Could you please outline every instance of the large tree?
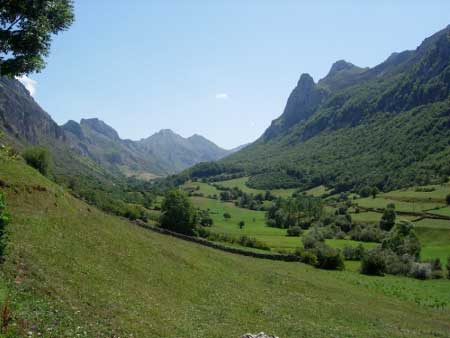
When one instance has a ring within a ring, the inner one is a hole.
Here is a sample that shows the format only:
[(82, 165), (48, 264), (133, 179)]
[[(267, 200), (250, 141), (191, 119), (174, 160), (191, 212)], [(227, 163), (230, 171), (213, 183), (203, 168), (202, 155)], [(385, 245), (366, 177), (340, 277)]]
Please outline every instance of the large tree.
[(167, 192), (161, 206), (161, 214), (160, 223), (163, 228), (189, 235), (193, 234), (196, 222), (196, 212), (186, 194), (179, 190), (175, 189)]
[(26, 74), (34, 71), (38, 72), (45, 66), (44, 57), (48, 55), (53, 35), (68, 28), (72, 23), (74, 19), (72, 0), (0, 0), (0, 75), (14, 76)]

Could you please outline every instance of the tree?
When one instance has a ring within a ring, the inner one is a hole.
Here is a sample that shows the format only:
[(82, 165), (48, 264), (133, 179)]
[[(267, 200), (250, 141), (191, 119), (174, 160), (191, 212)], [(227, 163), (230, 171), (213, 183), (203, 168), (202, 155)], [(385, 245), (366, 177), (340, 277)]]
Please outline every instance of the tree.
[(245, 223), (242, 219), (238, 224), (239, 228), (242, 229), (243, 229), (244, 225), (245, 227)]
[(48, 56), (53, 33), (56, 34), (69, 28), (74, 19), (72, 0), (0, 0), (0, 75), (14, 76), (42, 70), (45, 64), (43, 57)]
[(377, 194), (378, 196), (379, 191), (380, 190), (376, 187), (373, 187), (371, 193), (373, 198), (376, 198)]
[(226, 212), (223, 214), (223, 217), (227, 220), (231, 218), (231, 217), (230, 213)]
[(395, 223), (396, 218), (395, 205), (390, 203), (384, 211), (380, 221), (379, 225), (382, 230), (389, 231), (391, 230)]
[(51, 163), (51, 155), (47, 148), (42, 147), (38, 146), (33, 146), (35, 147), (30, 147), (26, 149), (22, 155), (25, 160), (27, 164), (38, 170), (44, 176), (48, 175), (50, 169)]
[(450, 194), (447, 194), (446, 197), (446, 204), (449, 205), (450, 205)]
[(373, 249), (363, 255), (361, 262), (361, 273), (369, 275), (378, 275), (383, 276), (386, 272), (386, 262), (385, 253), (380, 249)]
[(370, 196), (372, 192), (372, 188), (368, 186), (364, 186), (364, 187), (360, 189), (359, 194), (361, 197), (365, 198)]
[(163, 228), (188, 235), (192, 235), (195, 227), (196, 217), (196, 212), (186, 194), (176, 189), (174, 189), (167, 192), (161, 206), (161, 212), (160, 223)]
[(421, 247), (420, 241), (414, 231), (414, 226), (411, 222), (407, 221), (402, 221), (393, 227), (385, 238), (382, 242), (382, 248), (390, 250), (398, 255), (402, 255), (407, 254), (417, 259), (420, 255)]

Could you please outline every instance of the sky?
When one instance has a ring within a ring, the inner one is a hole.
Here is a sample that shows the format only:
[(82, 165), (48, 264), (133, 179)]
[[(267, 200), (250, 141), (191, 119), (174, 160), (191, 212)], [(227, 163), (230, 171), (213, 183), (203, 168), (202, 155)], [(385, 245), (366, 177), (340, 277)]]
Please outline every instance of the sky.
[(82, 118), (98, 117), (118, 131), (121, 137), (135, 140), (147, 137), (161, 129), (168, 128), (186, 137), (196, 133), (205, 136), (223, 148), (230, 148), (253, 141), (282, 113), (287, 99), (302, 73), (310, 73), (316, 81), (325, 76), (335, 61), (344, 59), (359, 66), (372, 67), (384, 60), (393, 52), (416, 48), (423, 39), (450, 24), (450, 1), (363, 1), (215, 0), (136, 0), (122, 1), (100, 0), (75, 0), (75, 22), (72, 27), (54, 38), (46, 67), (40, 74), (31, 74), (24, 79), (39, 104), (61, 125), (70, 119), (78, 121)]

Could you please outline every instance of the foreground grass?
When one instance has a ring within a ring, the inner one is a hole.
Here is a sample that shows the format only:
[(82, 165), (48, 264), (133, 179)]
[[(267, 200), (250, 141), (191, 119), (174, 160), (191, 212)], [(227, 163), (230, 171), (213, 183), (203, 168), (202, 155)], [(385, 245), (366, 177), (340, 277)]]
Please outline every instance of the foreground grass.
[(312, 337), (446, 337), (450, 331), (450, 283), (446, 281), (426, 281), (389, 277), (368, 277), (349, 272), (335, 272), (321, 271), (299, 263), (276, 262), (239, 256), (218, 251), (142, 229), (128, 222), (101, 212), (74, 198), (20, 162), (0, 162), (0, 179), (8, 185), (5, 190), (13, 221), (9, 228), (10, 247), (3, 268), (0, 289), (4, 299), (9, 298), (14, 319), (10, 327), (15, 336), (28, 336), (28, 332), (47, 337), (195, 337), (220, 338), (239, 337), (243, 332), (264, 330), (285, 338)]

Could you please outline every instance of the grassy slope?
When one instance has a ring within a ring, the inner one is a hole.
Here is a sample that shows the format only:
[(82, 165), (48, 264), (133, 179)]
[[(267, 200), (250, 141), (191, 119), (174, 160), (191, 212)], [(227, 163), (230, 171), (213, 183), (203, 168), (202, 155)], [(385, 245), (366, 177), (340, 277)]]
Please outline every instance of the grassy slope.
[[(5, 295), (4, 289), (7, 284), (17, 326), (23, 329), (24, 335), (28, 330), (44, 332), (46, 337), (71, 337), (77, 335), (91, 337), (118, 335), (140, 337), (236, 337), (247, 331), (261, 331), (272, 332), (284, 338), (345, 336), (350, 337), (403, 337), (446, 336), (450, 330), (450, 283), (446, 281), (421, 281), (390, 277), (379, 278), (362, 276), (353, 273), (320, 271), (298, 263), (288, 263), (260, 260), (224, 253), (147, 231), (118, 218), (106, 215), (72, 197), (20, 162), (4, 162), (0, 161), (0, 179), (9, 184), (5, 190), (13, 220), (9, 228), (11, 245), (3, 270), (1, 295)], [(447, 306), (439, 310), (432, 307), (439, 304)]]

